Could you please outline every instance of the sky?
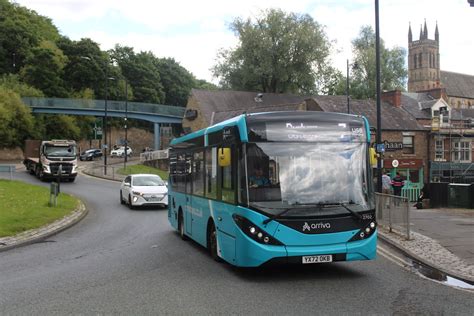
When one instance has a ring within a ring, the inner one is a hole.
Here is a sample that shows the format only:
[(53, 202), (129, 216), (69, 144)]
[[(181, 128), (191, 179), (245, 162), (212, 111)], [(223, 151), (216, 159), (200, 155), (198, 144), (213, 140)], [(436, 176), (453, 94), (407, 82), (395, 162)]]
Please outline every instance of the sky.
[[(229, 29), (230, 23), (237, 17), (246, 18), (259, 16), (265, 9), (278, 8), (284, 11), (311, 15), (315, 21), (324, 26), (329, 39), (334, 41), (334, 48), (331, 57), (332, 64), (346, 74), (346, 59), (352, 60), (351, 41), (358, 36), (362, 25), (371, 25), (375, 30), (375, 9), (374, 0), (229, 0), (173, 0), (23, 0), (14, 0), (19, 4), (50, 18), (62, 34), (73, 40), (89, 38), (100, 44), (102, 50), (112, 49), (116, 44), (133, 47), (135, 52), (152, 51), (156, 57), (172, 57), (198, 78), (217, 83), (210, 69), (216, 62), (216, 57), (219, 49), (235, 47), (238, 39)], [(389, 49), (397, 46), (408, 49), (408, 28), (411, 23), (414, 40), (418, 40), (420, 27), (426, 19), (428, 30), (428, 38), (434, 39), (434, 30), (437, 22), (440, 35), (440, 62), (442, 70), (474, 75), (474, 7), (470, 7), (467, 0), (379, 0), (380, 35)]]

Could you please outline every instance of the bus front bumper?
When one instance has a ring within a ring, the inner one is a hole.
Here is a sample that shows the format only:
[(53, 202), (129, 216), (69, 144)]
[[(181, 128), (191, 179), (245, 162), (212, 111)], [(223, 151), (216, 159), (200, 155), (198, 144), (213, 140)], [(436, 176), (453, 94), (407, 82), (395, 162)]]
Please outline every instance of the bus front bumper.
[(314, 246), (277, 246), (260, 244), (250, 239), (243, 233), (239, 232), (240, 236), (236, 239), (236, 256), (235, 265), (243, 267), (255, 267), (263, 265), (282, 264), (303, 264), (303, 256), (326, 255), (332, 255), (332, 262), (341, 261), (370, 260), (376, 258), (377, 231), (368, 238), (356, 241), (335, 244)]

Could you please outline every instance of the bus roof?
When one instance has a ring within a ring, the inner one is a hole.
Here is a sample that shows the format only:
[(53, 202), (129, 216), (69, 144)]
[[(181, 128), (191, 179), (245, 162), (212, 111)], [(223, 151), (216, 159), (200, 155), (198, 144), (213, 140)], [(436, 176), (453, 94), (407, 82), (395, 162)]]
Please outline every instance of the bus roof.
[(368, 140), (370, 142), (370, 134), (368, 121), (364, 116), (333, 112), (311, 111), (279, 111), (277, 112), (264, 112), (243, 114), (191, 133), (172, 140), (170, 144), (171, 146), (186, 142), (208, 134), (222, 130), (226, 127), (230, 127), (234, 126), (238, 127), (240, 138), (243, 141), (248, 141), (247, 128), (247, 123), (260, 122), (282, 121), (287, 119), (296, 120), (300, 119), (309, 120), (313, 119), (316, 120), (348, 122), (356, 122), (361, 123), (365, 126)]

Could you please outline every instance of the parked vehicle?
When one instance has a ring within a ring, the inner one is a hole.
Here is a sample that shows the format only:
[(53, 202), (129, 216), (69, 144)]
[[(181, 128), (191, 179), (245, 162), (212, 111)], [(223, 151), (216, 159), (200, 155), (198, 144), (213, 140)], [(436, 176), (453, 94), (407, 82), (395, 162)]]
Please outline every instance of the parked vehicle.
[(79, 158), (81, 161), (86, 160), (90, 161), (96, 158), (102, 157), (103, 155), (101, 150), (99, 149), (89, 149), (84, 151), (80, 154)]
[(127, 204), (131, 209), (137, 206), (141, 206), (152, 205), (164, 207), (168, 207), (168, 189), (165, 182), (158, 175), (150, 174), (136, 174), (127, 176), (123, 181), (120, 187), (120, 204)]
[(26, 168), (30, 173), (35, 175), (42, 181), (46, 179), (60, 177), (73, 182), (77, 175), (77, 152), (76, 142), (72, 140), (53, 140), (49, 141), (33, 140), (26, 140), (25, 145), (25, 158), (23, 162)]
[[(124, 157), (125, 155), (125, 147), (123, 146), (120, 147), (116, 149), (113, 149), (110, 154), (112, 158), (113, 157)], [(129, 147), (127, 147), (127, 156), (131, 156), (133, 152), (131, 148)]]

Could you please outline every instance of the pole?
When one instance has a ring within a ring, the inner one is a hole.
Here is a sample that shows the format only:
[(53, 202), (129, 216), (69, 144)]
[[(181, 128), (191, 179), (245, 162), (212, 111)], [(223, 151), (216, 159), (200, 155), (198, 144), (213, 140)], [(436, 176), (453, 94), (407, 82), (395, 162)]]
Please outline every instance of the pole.
[(103, 130), (104, 136), (104, 175), (107, 175), (107, 151), (108, 147), (107, 132), (107, 114), (108, 116), (107, 109), (108, 88), (108, 63), (106, 63), (105, 66), (105, 96), (104, 117), (104, 125), (103, 123), (104, 132)]
[[(377, 122), (377, 126), (376, 141), (378, 152), (379, 146), (381, 143), (381, 101), (380, 68), (380, 41), (379, 18), (379, 1), (375, 0), (375, 19), (376, 41), (376, 88)], [(381, 161), (381, 153), (379, 152), (377, 156), (377, 192), (382, 193), (382, 184)]]
[(124, 165), (124, 169), (126, 169), (127, 159), (128, 138), (127, 137), (128, 111), (128, 84), (126, 79), (125, 82), (125, 123), (125, 127), (124, 125), (125, 131), (125, 150)]
[(349, 115), (350, 111), (350, 104), (349, 87), (349, 61), (347, 58), (347, 67), (346, 86), (347, 105), (347, 112)]

